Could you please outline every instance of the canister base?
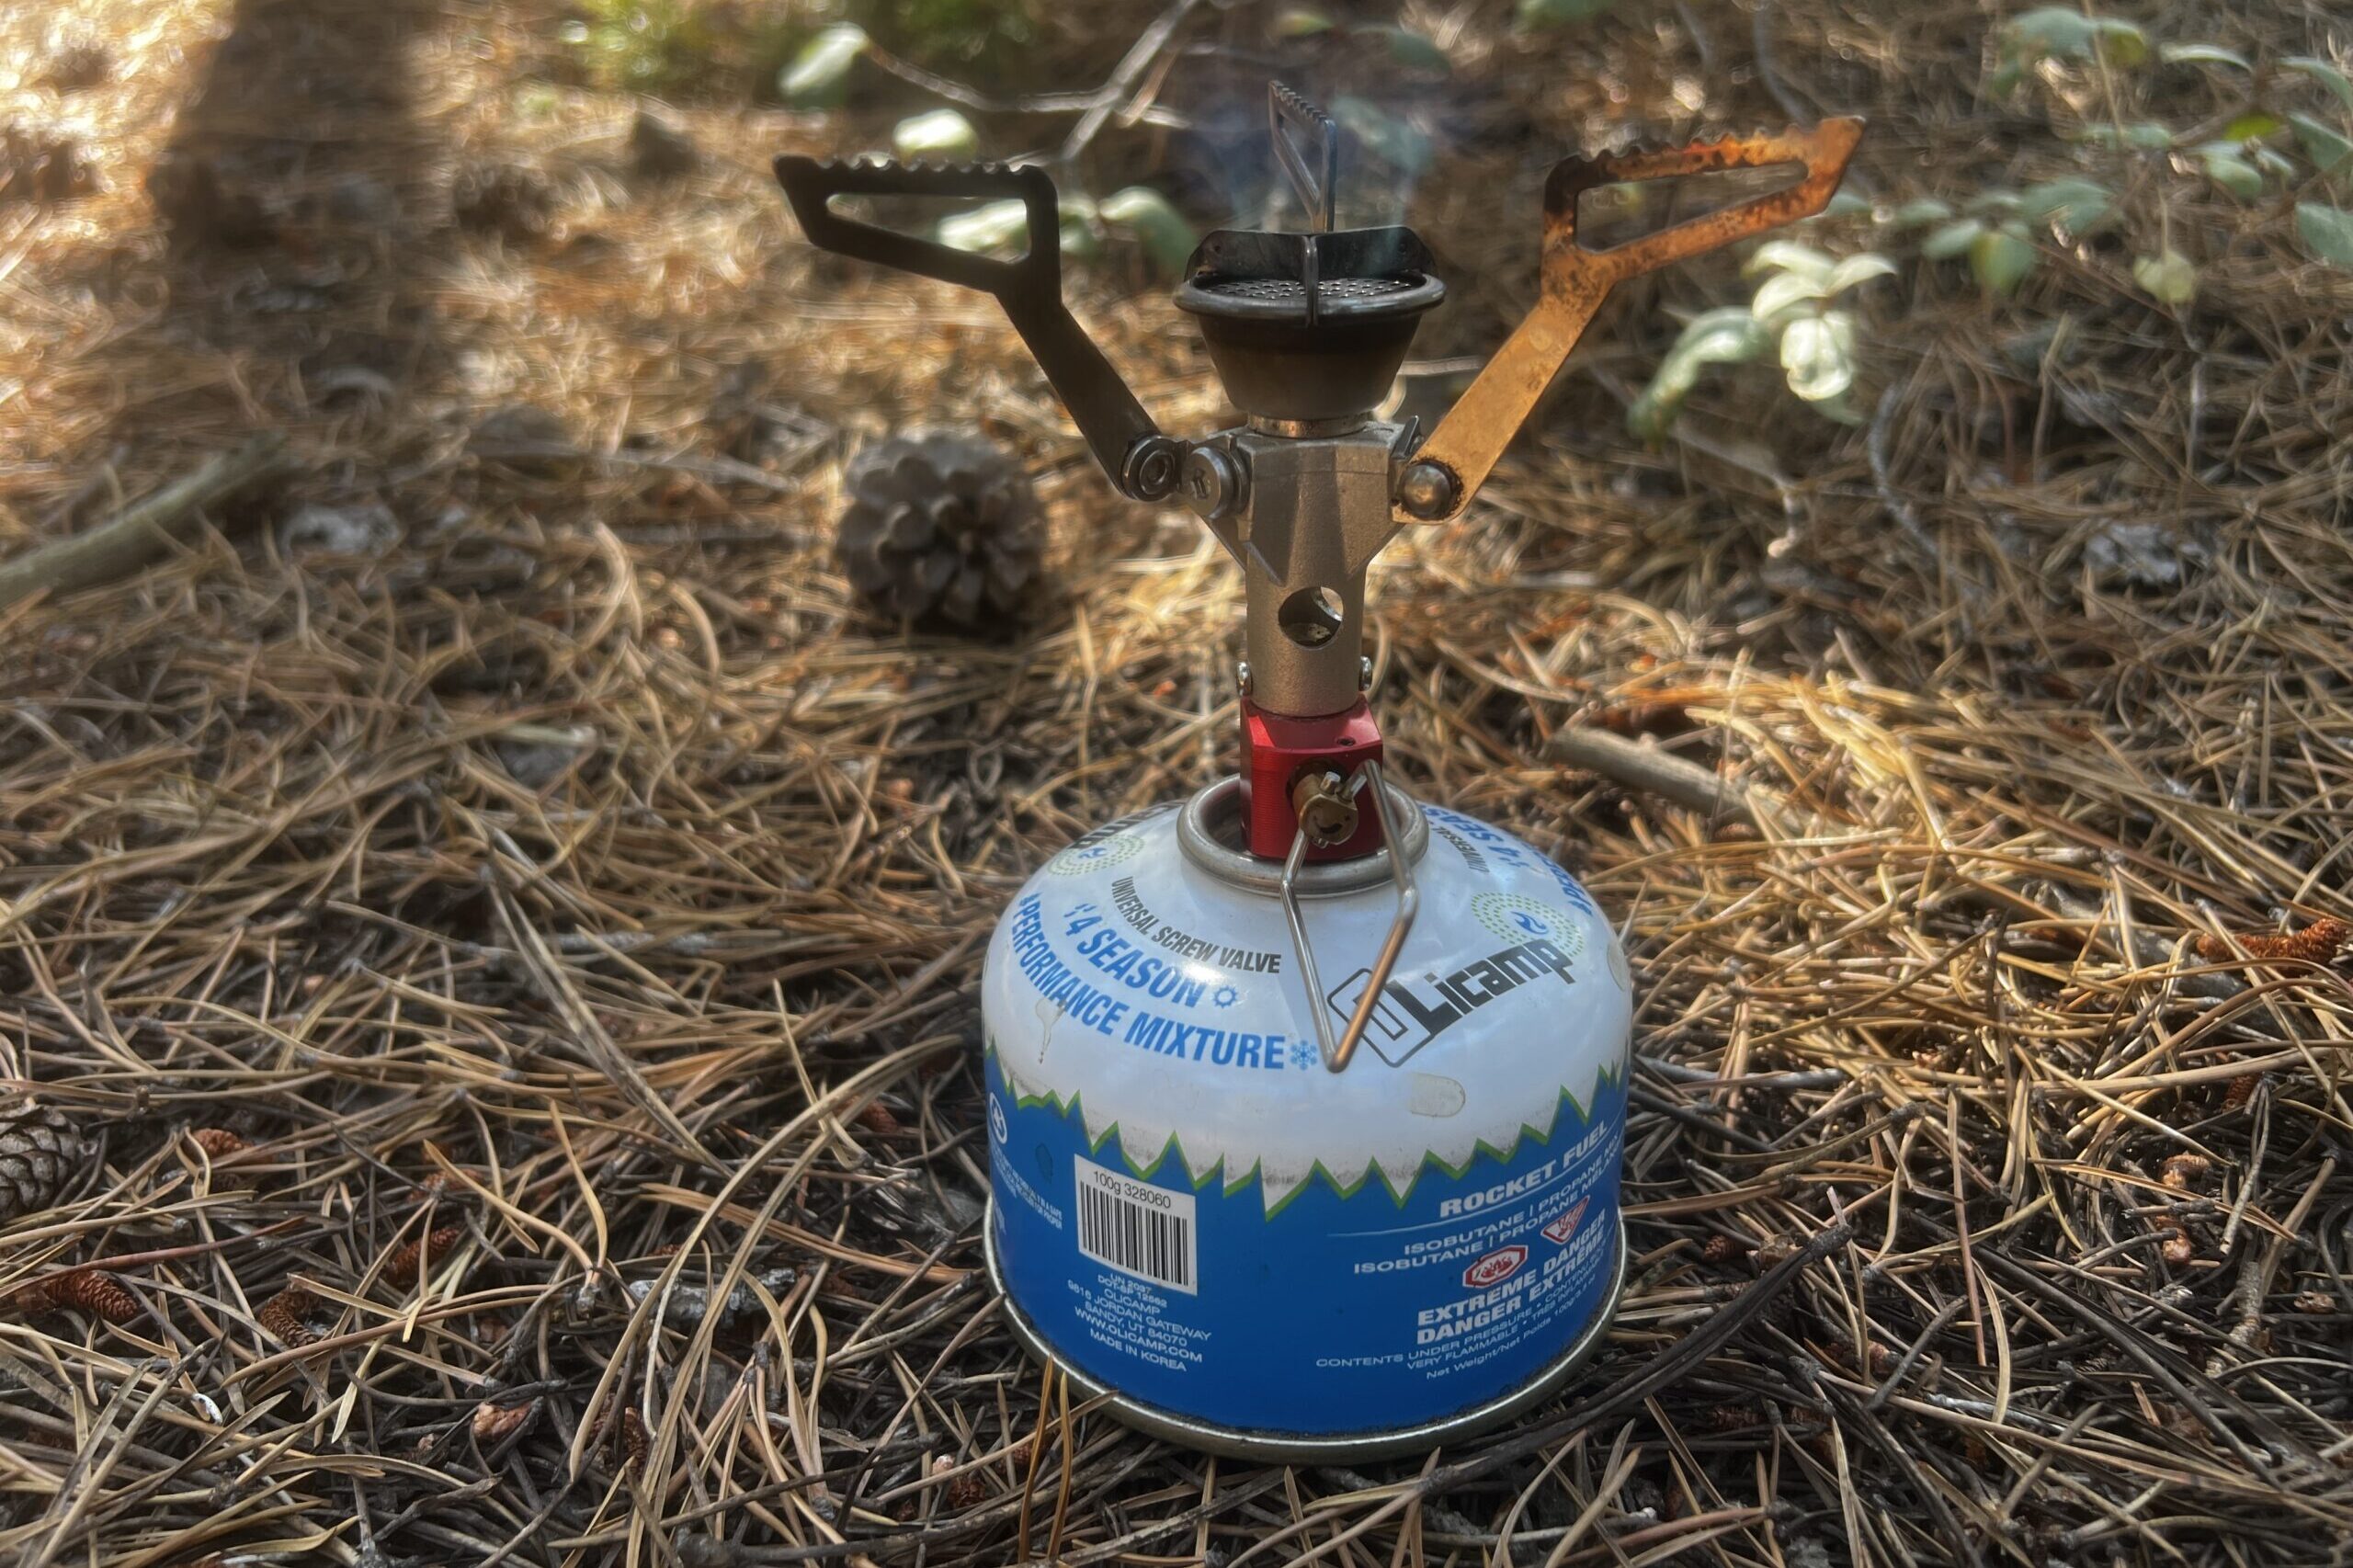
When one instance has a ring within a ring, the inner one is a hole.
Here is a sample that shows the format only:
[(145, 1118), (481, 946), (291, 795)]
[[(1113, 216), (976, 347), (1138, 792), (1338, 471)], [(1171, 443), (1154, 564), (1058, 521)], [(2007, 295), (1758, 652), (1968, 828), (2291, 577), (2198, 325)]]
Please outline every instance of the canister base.
[(1405, 1426), (1337, 1434), (1313, 1434), (1228, 1427), (1171, 1412), (1117, 1392), (1073, 1366), (1056, 1353), (1006, 1290), (995, 1244), (995, 1200), (993, 1197), (983, 1232), (985, 1262), (990, 1280), (1004, 1299), (1004, 1312), (1013, 1335), (1033, 1358), (1058, 1368), (1076, 1391), (1090, 1400), (1098, 1398), (1117, 1420), (1142, 1432), (1205, 1452), (1261, 1462), (1306, 1463), (1361, 1460), (1414, 1454), (1483, 1432), (1532, 1408), (1559, 1389), (1594, 1355), (1614, 1319), (1623, 1290), (1627, 1243), (1622, 1217), (1619, 1220), (1614, 1259), (1608, 1267), (1609, 1285), (1590, 1323), (1563, 1354), (1523, 1384), (1489, 1402), (1438, 1419)]

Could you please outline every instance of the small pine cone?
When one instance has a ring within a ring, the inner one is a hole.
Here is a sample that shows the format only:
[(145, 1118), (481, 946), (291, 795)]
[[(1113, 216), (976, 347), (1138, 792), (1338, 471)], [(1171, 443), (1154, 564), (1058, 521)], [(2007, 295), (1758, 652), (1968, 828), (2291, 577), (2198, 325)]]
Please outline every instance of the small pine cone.
[(460, 229), (494, 233), (511, 243), (542, 238), (553, 225), (558, 200), (555, 187), (546, 175), (526, 165), (492, 163), (472, 165), (459, 171), (451, 183), (449, 196), (452, 219)]
[(256, 1312), (256, 1322), (274, 1337), (288, 1347), (300, 1347), (315, 1342), (317, 1335), (309, 1329), (303, 1319), (318, 1305), (318, 1298), (308, 1290), (296, 1286), (283, 1290), (265, 1302)]
[(633, 1408), (622, 1411), (620, 1421), (620, 1434), (624, 1453), (624, 1467), (626, 1471), (632, 1474), (642, 1470), (651, 1446), (650, 1435), (642, 1419)]
[(978, 1506), (990, 1495), (987, 1478), (977, 1469), (955, 1476), (949, 1483), (946, 1491), (946, 1504), (950, 1510), (961, 1513)]
[(2180, 1153), (2168, 1157), (2161, 1166), (2161, 1181), (2165, 1187), (2177, 1191), (2188, 1191), (2193, 1181), (2206, 1174), (2211, 1165), (2211, 1158), (2193, 1153)]
[(1747, 1250), (1738, 1239), (1727, 1234), (1719, 1233), (1711, 1236), (1701, 1249), (1702, 1261), (1711, 1265), (1722, 1265), (1744, 1256)]
[(538, 1410), (539, 1401), (535, 1397), (519, 1404), (503, 1405), (486, 1400), (477, 1407), (472, 1419), (472, 1435), (477, 1442), (486, 1445), (494, 1443), (517, 1431)]
[(73, 1308), (118, 1325), (131, 1323), (141, 1315), (141, 1304), (117, 1276), (100, 1269), (82, 1268), (40, 1281), (16, 1291), (14, 1305), (22, 1315), (31, 1317)]
[(879, 1137), (889, 1138), (900, 1133), (904, 1129), (900, 1120), (889, 1108), (878, 1100), (869, 1102), (858, 1114), (855, 1119), (862, 1127)]
[(849, 466), (844, 483), (850, 501), (839, 522), (835, 548), (842, 566), (856, 592), (887, 614), (911, 620), (936, 620), (967, 631), (1003, 630), (1016, 619), (1035, 588), (1041, 559), (1037, 500), (1027, 474), (1006, 454), (979, 439), (927, 431), (868, 447)]
[(192, 1130), (188, 1135), (191, 1142), (210, 1159), (216, 1162), (244, 1152), (252, 1148), (251, 1142), (235, 1132), (223, 1128), (209, 1127)]
[[(2326, 963), (2333, 960), (2353, 931), (2343, 920), (2325, 915), (2297, 930), (2283, 934), (2241, 936), (2235, 940), (2249, 957), (2256, 960)], [(2211, 934), (2199, 937), (2195, 947), (2200, 957), (2213, 962), (2234, 958), (2230, 943)]]
[(74, 1121), (59, 1110), (17, 1098), (0, 1110), (0, 1225), (51, 1206), (68, 1178), (88, 1153), (88, 1145)]
[(2237, 1110), (2245, 1108), (2268, 1074), (2257, 1070), (2228, 1080), (2222, 1100), (2222, 1108), (2226, 1110)]
[(426, 1268), (455, 1247), (463, 1237), (463, 1226), (451, 1225), (438, 1228), (420, 1238), (414, 1239), (399, 1247), (387, 1258), (381, 1276), (397, 1286), (415, 1283), (421, 1266)]

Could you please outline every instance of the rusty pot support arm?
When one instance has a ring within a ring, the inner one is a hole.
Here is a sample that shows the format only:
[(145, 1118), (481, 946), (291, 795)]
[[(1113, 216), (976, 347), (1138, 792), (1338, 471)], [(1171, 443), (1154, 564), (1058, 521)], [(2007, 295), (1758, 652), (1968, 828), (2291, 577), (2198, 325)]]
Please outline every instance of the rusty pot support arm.
[[(1813, 128), (1562, 160), (1548, 177), (1540, 301), (1435, 429), (1408, 466), (1393, 517), (1398, 525), (1458, 519), (1557, 373), (1611, 289), (1620, 281), (1822, 211), (1835, 191), (1864, 127), (1859, 118), (1836, 118)], [(1802, 165), (1802, 178), (1784, 188), (1710, 212), (1608, 249), (1587, 250), (1576, 240), (1577, 206), (1584, 192), (1606, 185), (1680, 177), (1726, 169)]]

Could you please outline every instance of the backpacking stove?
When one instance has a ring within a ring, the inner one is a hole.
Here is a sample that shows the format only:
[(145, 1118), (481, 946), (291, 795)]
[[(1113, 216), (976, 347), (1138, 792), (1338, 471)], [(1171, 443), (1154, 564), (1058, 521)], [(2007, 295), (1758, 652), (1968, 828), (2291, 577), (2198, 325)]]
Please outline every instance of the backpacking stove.
[[(1277, 86), (1269, 118), (1277, 157), (1314, 222), (1311, 233), (1216, 232), (1199, 244), (1178, 291), (1245, 425), (1189, 442), (1163, 433), (1061, 302), (1057, 193), (1040, 168), (777, 161), (778, 177), (813, 245), (995, 294), (1122, 494), (1189, 506), (1242, 568), (1246, 589), (1238, 773), (1190, 797), (1095, 829), (1053, 858), (1024, 886), (997, 926), (982, 976), (992, 1187), (986, 1257), (1018, 1338), (1130, 1424), (1211, 1451), (1290, 1460), (1412, 1452), (1506, 1418), (1557, 1388), (1597, 1344), (1614, 1312), (1624, 1267), (1619, 1194), (1632, 987), (1615, 934), (1580, 885), (1533, 846), (1464, 815), (1412, 801), (1384, 778), (1361, 642), (1367, 564), (1403, 527), (1458, 519), (1616, 282), (1821, 210), (1860, 134), (1860, 122), (1561, 161), (1547, 179), (1540, 301), (1434, 431), (1375, 420), (1421, 316), (1444, 296), (1427, 246), (1409, 228), (1334, 229), (1337, 134), (1319, 110)], [(1777, 165), (1797, 168), (1795, 183), (1606, 250), (1578, 244), (1578, 199), (1597, 187)], [(842, 216), (828, 205), (838, 196), (1017, 197), (1027, 208), (1027, 255), (989, 260)]]

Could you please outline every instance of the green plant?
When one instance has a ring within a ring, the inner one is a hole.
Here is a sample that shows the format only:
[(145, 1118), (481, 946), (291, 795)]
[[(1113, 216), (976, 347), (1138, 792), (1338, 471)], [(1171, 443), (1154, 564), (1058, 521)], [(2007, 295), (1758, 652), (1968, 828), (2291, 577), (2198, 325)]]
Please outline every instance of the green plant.
[[(1159, 193), (1144, 187), (1130, 187), (1097, 203), (1081, 194), (1067, 191), (1062, 196), (1059, 246), (1064, 256), (1074, 260), (1091, 260), (1100, 254), (1099, 235), (1106, 231), (1132, 239), (1157, 272), (1171, 276), (1180, 273), (1199, 238), (1193, 229)], [(986, 203), (940, 220), (933, 228), (934, 238), (953, 248), (980, 253), (1013, 253), (1024, 241), (1028, 232), (1026, 206), (1017, 199)]]
[(851, 66), (870, 48), (870, 40), (864, 28), (854, 23), (845, 22), (824, 28), (805, 40), (778, 75), (778, 97), (790, 108), (820, 108), (838, 106), (846, 97)]
[(581, 0), (582, 16), (563, 25), (560, 37), (576, 54), (588, 79), (601, 85), (641, 90), (665, 88), (692, 78), (701, 68), (712, 46), (711, 30), (695, 0)]
[(1847, 398), (1857, 375), (1858, 324), (1853, 312), (1836, 302), (1865, 282), (1897, 271), (1887, 257), (1869, 251), (1840, 258), (1795, 242), (1775, 239), (1759, 247), (1744, 267), (1745, 276), (1764, 275), (1748, 305), (1705, 311), (1688, 324), (1649, 382), (1627, 411), (1631, 432), (1654, 444), (1664, 438), (1706, 366), (1749, 362), (1775, 347), (1789, 390), (1822, 413), (1843, 423), (1856, 422)]
[[(2298, 235), (2313, 256), (2337, 267), (2353, 266), (2341, 238), (2353, 225), (2337, 188), (2353, 177), (2353, 141), (2341, 126), (2353, 112), (2353, 81), (2328, 61), (2299, 55), (2262, 68), (2233, 51), (2205, 42), (2154, 42), (2146, 29), (2130, 21), (2061, 6), (2022, 12), (2002, 28), (1986, 88), (1995, 98), (2014, 97), (2031, 80), (2079, 124), (2075, 135), (2087, 165), (2110, 178), (2075, 177), (2014, 191), (1996, 187), (1981, 193), (1958, 212), (1933, 201), (1909, 203), (1893, 215), (1897, 226), (1927, 228), (1920, 249), (1930, 259), (1966, 260), (1987, 292), (2008, 293), (2037, 267), (2043, 233), (2072, 242), (2109, 224), (2120, 190), (2139, 173), (2205, 181), (2239, 200), (2256, 201), (2276, 188), (2298, 191)], [(2158, 234), (2137, 236), (2131, 276), (2151, 295), (2178, 307), (2195, 296), (2196, 265), (2175, 245), (2161, 205)], [(2147, 108), (2181, 102), (2178, 77), (2159, 79), (2164, 71), (2200, 73), (2236, 110), (2181, 128), (2147, 116)]]

